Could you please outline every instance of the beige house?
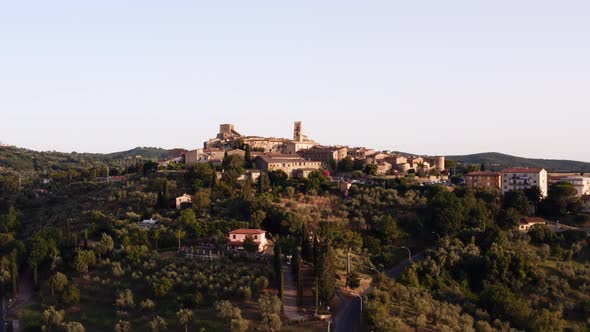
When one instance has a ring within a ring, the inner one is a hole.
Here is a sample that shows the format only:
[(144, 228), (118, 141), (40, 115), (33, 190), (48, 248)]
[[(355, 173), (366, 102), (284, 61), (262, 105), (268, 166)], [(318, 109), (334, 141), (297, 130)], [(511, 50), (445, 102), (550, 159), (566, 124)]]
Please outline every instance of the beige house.
[(192, 197), (189, 195), (185, 193), (183, 195), (176, 198), (176, 209), (180, 209), (181, 208), (183, 203), (192, 203)]
[(319, 170), (324, 169), (325, 165), (323, 162), (315, 161), (308, 161), (297, 155), (277, 154), (264, 154), (255, 158), (254, 162), (259, 170), (266, 172), (281, 170), (285, 172), (288, 176), (292, 177), (295, 175), (293, 171), (303, 169)]
[(537, 168), (508, 168), (501, 171), (502, 181), (502, 194), (506, 193), (510, 191), (519, 190), (525, 190), (536, 186), (540, 189), (542, 197), (546, 197), (548, 192), (548, 185), (547, 172), (545, 169)]
[(465, 182), (466, 187), (487, 190), (499, 190), (501, 187), (501, 174), (496, 172), (491, 172), (480, 171), (468, 173), (464, 176)]
[(317, 146), (306, 150), (302, 150), (297, 153), (306, 160), (315, 161), (319, 161), (323, 162), (327, 164), (332, 160), (339, 161), (347, 157), (347, 147), (321, 147)]
[(216, 165), (220, 164), (224, 157), (226, 151), (219, 149), (195, 149), (197, 150), (187, 151), (184, 155), (185, 167), (189, 168), (193, 166), (198, 163), (210, 163)]
[(242, 250), (245, 248), (243, 247), (245, 239), (248, 237), (252, 238), (254, 242), (258, 244), (258, 252), (262, 252), (267, 249), (268, 243), (266, 237), (266, 231), (258, 229), (239, 229), (229, 232), (228, 237), (228, 249), (235, 250)]
[(354, 148), (349, 148), (347, 151), (347, 155), (352, 158), (355, 159), (364, 159), (372, 155), (376, 154), (376, 151), (372, 149), (368, 149), (363, 147), (356, 147)]
[(394, 168), (392, 166), (390, 163), (383, 161), (378, 161), (377, 164), (376, 175), (385, 175)]
[(521, 219), (520, 224), (519, 222), (518, 230), (522, 232), (527, 232), (533, 227), (536, 225), (544, 225), (548, 224), (546, 220), (542, 218), (532, 217), (526, 217)]
[(299, 151), (309, 149), (313, 147), (319, 145), (315, 142), (311, 141), (305, 141), (301, 142), (295, 141), (289, 141), (291, 142), (287, 142), (284, 151), (285, 154), (295, 154)]

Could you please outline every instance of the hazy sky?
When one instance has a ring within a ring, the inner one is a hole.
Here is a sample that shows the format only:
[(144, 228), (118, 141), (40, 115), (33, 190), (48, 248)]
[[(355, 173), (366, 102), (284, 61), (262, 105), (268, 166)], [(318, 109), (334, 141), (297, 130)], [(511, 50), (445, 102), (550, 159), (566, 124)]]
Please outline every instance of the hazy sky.
[(241, 133), (291, 137), (293, 120), (303, 120), (305, 133), (321, 143), (355, 145), (428, 154), (460, 154), (495, 151), (530, 157), (565, 158), (590, 161), (590, 1), (545, 0), (455, 1), (286, 0), (138, 1), (24, 1), (0, 1), (0, 141), (33, 149), (67, 151), (109, 152), (143, 146), (195, 148), (217, 133), (219, 123), (234, 123)]

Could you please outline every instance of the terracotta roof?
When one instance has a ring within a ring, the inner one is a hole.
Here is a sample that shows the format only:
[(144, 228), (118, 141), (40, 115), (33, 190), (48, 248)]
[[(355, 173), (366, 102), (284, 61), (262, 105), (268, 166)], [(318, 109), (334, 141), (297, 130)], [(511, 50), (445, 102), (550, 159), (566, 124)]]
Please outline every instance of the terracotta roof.
[(262, 234), (266, 233), (266, 231), (258, 229), (239, 229), (229, 232), (229, 234)]
[(466, 176), (499, 176), (500, 174), (500, 173), (488, 171), (477, 171), (475, 172), (471, 172), (464, 175)]
[(539, 168), (528, 168), (522, 167), (518, 168), (507, 168), (502, 170), (501, 173), (540, 173), (540, 172), (545, 169)]
[(528, 224), (543, 223), (547, 223), (547, 220), (543, 219), (545, 218), (535, 217), (525, 217), (521, 219), (520, 223), (523, 224)]

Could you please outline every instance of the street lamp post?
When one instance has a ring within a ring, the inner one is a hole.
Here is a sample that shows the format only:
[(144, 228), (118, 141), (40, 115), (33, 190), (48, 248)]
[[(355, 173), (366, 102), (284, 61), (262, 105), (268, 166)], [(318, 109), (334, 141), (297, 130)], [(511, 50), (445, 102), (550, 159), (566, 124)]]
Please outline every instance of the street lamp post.
[(332, 331), (331, 330), (331, 325), (332, 321), (330, 319), (328, 322), (328, 332)]
[(362, 325), (363, 311), (363, 300), (361, 295), (356, 294), (356, 295), (360, 300), (360, 321)]
[(403, 248), (407, 250), (408, 252), (408, 260), (411, 264), (412, 259), (411, 258), (411, 252), (409, 248), (405, 246), (400, 247)]

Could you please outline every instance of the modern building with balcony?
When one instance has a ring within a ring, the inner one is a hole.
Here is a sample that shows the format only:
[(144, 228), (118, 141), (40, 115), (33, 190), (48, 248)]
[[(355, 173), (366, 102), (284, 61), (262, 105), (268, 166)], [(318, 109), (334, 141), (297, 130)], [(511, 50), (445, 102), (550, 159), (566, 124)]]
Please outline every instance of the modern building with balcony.
[(546, 197), (548, 192), (547, 172), (545, 169), (537, 168), (508, 168), (501, 171), (502, 178), (502, 182), (501, 186), (503, 194), (515, 190), (525, 190), (533, 187), (537, 187), (540, 189), (542, 197)]

